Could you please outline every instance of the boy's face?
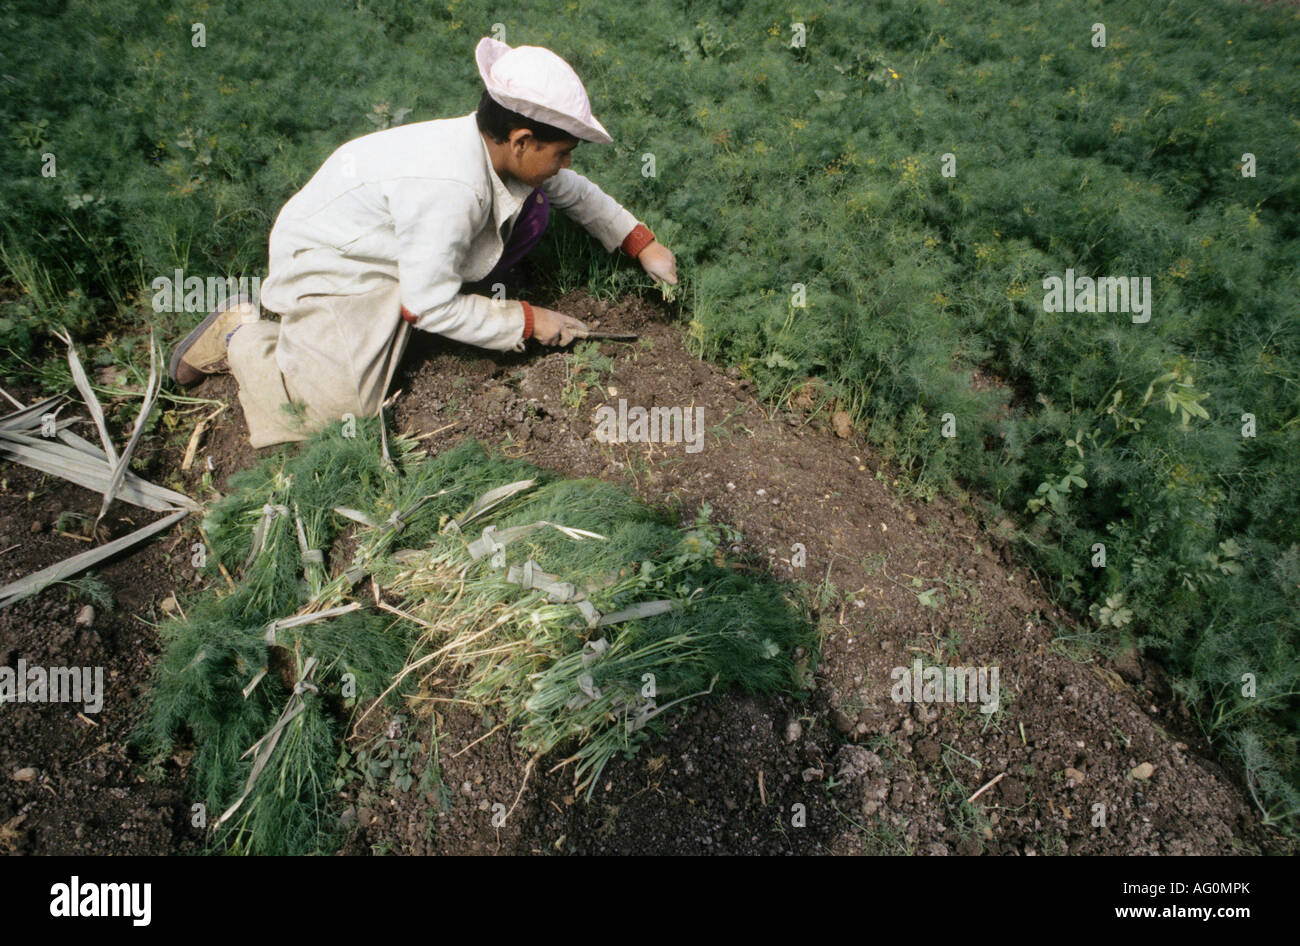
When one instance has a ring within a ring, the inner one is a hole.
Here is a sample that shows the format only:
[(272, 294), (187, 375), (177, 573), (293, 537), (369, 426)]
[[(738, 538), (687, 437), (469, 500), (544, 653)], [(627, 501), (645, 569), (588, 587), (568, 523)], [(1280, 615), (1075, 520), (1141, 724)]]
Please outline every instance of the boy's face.
[(576, 138), (555, 142), (540, 142), (526, 129), (516, 129), (510, 133), (510, 174), (532, 187), (540, 187), (543, 182), (570, 165), (572, 152), (580, 142)]

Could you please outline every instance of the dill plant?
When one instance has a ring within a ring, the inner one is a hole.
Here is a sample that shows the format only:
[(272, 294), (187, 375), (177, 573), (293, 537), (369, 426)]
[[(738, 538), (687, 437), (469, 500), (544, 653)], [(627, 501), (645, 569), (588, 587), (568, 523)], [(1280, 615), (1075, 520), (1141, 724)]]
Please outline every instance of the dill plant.
[[(684, 529), (612, 485), (595, 480), (564, 480), (469, 441), (429, 458), (412, 440), (394, 438), (396, 470), (384, 470), (373, 418), (348, 438), (337, 425), (310, 440), (295, 457), (282, 452), (231, 480), (231, 492), (210, 509), (203, 528), (213, 547), (210, 571), (223, 564), (238, 581), (232, 590), (219, 581), (159, 630), (166, 645), (138, 739), (158, 763), (183, 743), (195, 746), (190, 776), (213, 821), (229, 811), (212, 836), (216, 850), (252, 854), (328, 852), (338, 842), (331, 791), (342, 774), (339, 745), (360, 708), (417, 695), (435, 672), (452, 676), (460, 695), (501, 717), (534, 759), (565, 751), (578, 787), (589, 789), (612, 757), (636, 750), (670, 710), (722, 689), (802, 693), (818, 641), (794, 592), (729, 568), (724, 551), (737, 534), (710, 521), (707, 507)], [(577, 603), (507, 579), (524, 564), (567, 581), (598, 614), (621, 620), (594, 627)], [(358, 540), (354, 560), (332, 576), (322, 563), (304, 562), (298, 520), (309, 549), (326, 551), (346, 527)], [(497, 562), (469, 551), (483, 535), (546, 522), (508, 545)], [(494, 505), (480, 502), (487, 491), (518, 481), (527, 485)], [(365, 574), (397, 608), (377, 609)], [(281, 626), (283, 619), (323, 612), (335, 616)]]
[[(1300, 602), (1288, 563), (1300, 543), (1295, 457), (1300, 456), (1300, 313), (1297, 309), (1300, 130), (1290, 118), (1300, 94), (1300, 28), (1288, 5), (1175, 0), (1160, 9), (1100, 1), (1093, 17), (1111, 27), (1108, 47), (1092, 48), (1069, 0), (987, 8), (927, 0), (859, 5), (813, 4), (800, 13), (808, 43), (793, 48), (788, 15), (764, 4), (642, 2), (601, 6), (597, 31), (562, 0), (538, 0), (512, 29), (511, 40), (559, 49), (583, 77), (619, 144), (578, 151), (580, 170), (641, 215), (680, 260), (692, 351), (741, 366), (765, 396), (781, 399), (814, 375), (841, 395), (854, 423), (928, 495), (957, 479), (1024, 524), (1025, 546), (1056, 598), (1080, 615), (1120, 593), (1134, 616), (1124, 630), (1165, 661), (1207, 729), (1249, 771), (1279, 773), (1268, 785), (1300, 785), (1293, 692), (1300, 688)], [(480, 81), (469, 65), (480, 28), (448, 5), (212, 2), (210, 16), (235, 22), (261, 46), (215, 43), (196, 57), (173, 18), (145, 5), (73, 1), (3, 13), (7, 93), (0, 105), (10, 147), (0, 148), (0, 200), (23, 225), (0, 236), (7, 279), (23, 296), (0, 301), (0, 336), (8, 369), (57, 382), (58, 361), (38, 357), (50, 324), (108, 325), (107, 300), (125, 300), (177, 266), (203, 274), (254, 273), (264, 262), (266, 232), (280, 207), (339, 143), (391, 120), (421, 121), (471, 109)], [(1080, 460), (1067, 445), (1117, 384), (1130, 396), (1181, 364), (1195, 379), (1209, 417), (1184, 425), (1154, 415), (1135, 436), (1089, 446)], [(1152, 276), (1157, 305), (1151, 322), (1043, 311), (1040, 279), (1073, 266), (1079, 273)], [(535, 256), (540, 273), (611, 294), (644, 285), (638, 270), (602, 261), (583, 231), (560, 216)], [(1048, 519), (1028, 507), (1041, 484), (1085, 465)], [(1239, 664), (1269, 683), (1270, 698), (1240, 696)], [(1265, 811), (1296, 808), (1260, 779), (1255, 781)], [(1211, 560), (1231, 540), (1241, 572), (1226, 575)], [(116, 318), (130, 326), (157, 318), (119, 303)], [(37, 178), (44, 153), (58, 154), (59, 176)], [(648, 177), (629, 155), (655, 154), (659, 173)], [(808, 305), (792, 309), (789, 287), (804, 283)], [(1098, 542), (1109, 551), (1105, 570), (1088, 564)], [(956, 438), (939, 435), (942, 414), (956, 416)], [(189, 327), (165, 316), (162, 328), (180, 338)], [(1259, 422), (1254, 438), (1239, 433), (1247, 412)], [(946, 152), (957, 157), (956, 177), (940, 173)], [(1260, 172), (1242, 176), (1248, 148)]]

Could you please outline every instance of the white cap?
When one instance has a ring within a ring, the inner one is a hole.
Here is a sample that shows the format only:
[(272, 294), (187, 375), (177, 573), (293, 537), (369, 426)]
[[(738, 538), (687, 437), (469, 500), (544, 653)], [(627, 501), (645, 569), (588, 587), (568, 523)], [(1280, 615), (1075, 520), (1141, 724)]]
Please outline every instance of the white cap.
[(589, 100), (582, 82), (574, 71), (561, 57), (543, 47), (529, 46), (512, 47), (491, 37), (483, 37), (476, 46), (475, 55), (478, 68), (490, 97), (504, 107), (527, 117), (561, 129), (581, 140), (598, 143), (610, 143), (612, 139), (601, 124), (592, 116)]

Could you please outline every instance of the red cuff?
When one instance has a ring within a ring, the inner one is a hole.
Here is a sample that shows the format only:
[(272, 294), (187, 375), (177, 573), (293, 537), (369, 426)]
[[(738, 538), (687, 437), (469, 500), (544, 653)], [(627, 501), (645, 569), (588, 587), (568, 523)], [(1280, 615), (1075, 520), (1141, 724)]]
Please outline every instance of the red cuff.
[(409, 323), (414, 324), (417, 322), (417, 317), (412, 313), (403, 305), (401, 308), (401, 317)]
[(524, 310), (525, 324), (522, 338), (526, 340), (532, 337), (534, 328), (534, 316), (532, 307), (528, 302), (520, 300)]
[(642, 250), (656, 239), (652, 231), (642, 224), (638, 223), (622, 242), (621, 247), (626, 253), (634, 258), (638, 257)]

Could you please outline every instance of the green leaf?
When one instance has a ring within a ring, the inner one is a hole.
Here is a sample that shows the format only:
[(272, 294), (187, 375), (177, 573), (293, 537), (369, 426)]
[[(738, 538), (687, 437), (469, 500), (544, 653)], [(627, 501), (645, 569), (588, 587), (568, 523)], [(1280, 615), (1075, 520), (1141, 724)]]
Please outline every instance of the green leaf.
[(925, 607), (937, 609), (942, 605), (943, 601), (942, 596), (938, 593), (941, 589), (937, 586), (924, 591), (918, 596), (918, 600), (921, 605)]

